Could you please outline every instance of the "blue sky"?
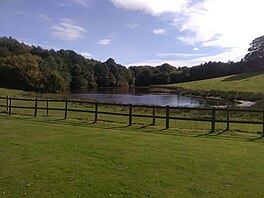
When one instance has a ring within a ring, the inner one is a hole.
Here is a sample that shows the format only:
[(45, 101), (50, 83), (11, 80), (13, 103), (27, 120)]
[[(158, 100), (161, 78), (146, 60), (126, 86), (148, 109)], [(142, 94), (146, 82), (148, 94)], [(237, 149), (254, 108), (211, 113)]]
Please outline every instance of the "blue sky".
[(175, 66), (192, 66), (208, 61), (219, 61), (240, 60), (246, 53), (250, 43), (254, 38), (264, 35), (264, 27), (262, 23), (264, 16), (263, 10), (264, 5), (263, 0), (149, 0), (0, 0), (0, 35), (13, 37), (27, 44), (39, 46), (48, 49), (70, 49), (89, 58), (105, 61), (110, 57), (114, 58), (117, 62), (127, 66), (134, 65), (159, 65), (166, 62)]

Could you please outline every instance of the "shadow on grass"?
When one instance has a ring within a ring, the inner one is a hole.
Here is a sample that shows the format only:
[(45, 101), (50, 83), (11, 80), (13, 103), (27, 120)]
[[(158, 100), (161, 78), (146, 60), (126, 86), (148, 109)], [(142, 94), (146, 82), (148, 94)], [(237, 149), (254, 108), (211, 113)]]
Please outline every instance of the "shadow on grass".
[(254, 77), (260, 75), (264, 74), (262, 73), (246, 73), (244, 74), (240, 74), (234, 75), (224, 79), (224, 80), (221, 81), (234, 81), (241, 80)]
[(264, 134), (261, 135), (261, 136), (251, 139), (248, 141), (252, 142), (260, 140), (264, 140)]
[(140, 129), (144, 129), (151, 126), (155, 126), (152, 124), (146, 124), (148, 125), (144, 125), (140, 127), (138, 128)]
[(220, 136), (220, 135), (228, 133), (229, 130), (225, 129), (215, 134), (216, 136)]
[(210, 131), (204, 134), (201, 134), (195, 136), (197, 137), (203, 137), (212, 136), (214, 134)]
[[(210, 132), (203, 134), (196, 135), (195, 137), (206, 138), (217, 139), (234, 140), (240, 140), (250, 142), (256, 141), (260, 142), (259, 143), (263, 143), (264, 143), (264, 141), (263, 142), (262, 141), (264, 139), (264, 134), (263, 136), (262, 132), (252, 132), (237, 130), (229, 130), (223, 129), (225, 130), (218, 130), (215, 132), (214, 133)], [(258, 140), (262, 140), (259, 141)]]
[[(41, 117), (36, 118), (29, 116), (11, 116), (5, 115), (0, 117), (5, 119), (12, 120), (20, 120), (32, 122), (36, 122), (50, 124), (62, 125), (67, 126), (87, 128), (88, 127), (96, 129), (96, 128), (101, 129), (111, 129), (119, 131), (138, 133), (140, 132), (143, 133), (155, 134), (164, 135), (188, 137), (200, 138), (221, 139), (243, 141), (248, 141), (252, 142), (256, 141), (262, 143), (264, 139), (264, 136), (259, 132), (251, 132), (236, 130), (217, 130), (215, 133), (207, 132), (204, 130), (176, 128), (165, 129), (164, 127), (160, 127), (156, 125), (149, 124), (145, 124), (133, 123), (133, 126), (128, 126), (127, 123), (119, 123), (110, 121), (108, 122), (105, 120), (100, 120), (96, 123), (92, 120), (61, 119), (56, 119), (48, 117)], [(258, 135), (261, 134), (261, 136)]]

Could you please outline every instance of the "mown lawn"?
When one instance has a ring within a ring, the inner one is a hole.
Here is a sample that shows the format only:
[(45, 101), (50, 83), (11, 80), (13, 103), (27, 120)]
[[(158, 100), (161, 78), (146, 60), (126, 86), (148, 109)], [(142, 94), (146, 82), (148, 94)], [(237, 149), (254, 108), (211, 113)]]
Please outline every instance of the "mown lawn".
[(214, 78), (206, 80), (202, 80), (184, 83), (170, 84), (164, 86), (171, 87), (181, 87), (186, 89), (197, 90), (205, 90), (209, 91), (213, 90), (216, 91), (239, 92), (264, 93), (264, 73), (246, 73), (244, 74), (239, 74), (235, 75), (216, 78)]
[(0, 114), (0, 189), (1, 197), (264, 197), (264, 174), (263, 170), (264, 158), (264, 141), (260, 134), (252, 133), (233, 134), (232, 131), (221, 134), (208, 135), (206, 131), (199, 133), (177, 129), (164, 130), (156, 127), (142, 127), (137, 125), (130, 127), (122, 124), (104, 123), (100, 122), (96, 124), (79, 120), (51, 118), (33, 117)]

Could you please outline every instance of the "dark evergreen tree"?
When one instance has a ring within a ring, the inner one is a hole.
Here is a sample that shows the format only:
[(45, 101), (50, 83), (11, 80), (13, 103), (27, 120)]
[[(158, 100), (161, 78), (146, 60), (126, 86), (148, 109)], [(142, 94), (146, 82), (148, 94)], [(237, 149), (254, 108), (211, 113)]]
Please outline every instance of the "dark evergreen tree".
[(243, 62), (245, 67), (245, 71), (256, 72), (260, 71), (264, 71), (264, 36), (260, 36), (252, 41), (248, 50), (248, 54), (242, 59), (242, 63)]

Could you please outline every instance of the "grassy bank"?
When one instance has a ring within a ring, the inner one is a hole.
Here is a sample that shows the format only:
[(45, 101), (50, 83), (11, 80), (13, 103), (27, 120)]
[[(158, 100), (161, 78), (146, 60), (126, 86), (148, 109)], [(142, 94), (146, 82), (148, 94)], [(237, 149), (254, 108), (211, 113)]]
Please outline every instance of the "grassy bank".
[(264, 193), (262, 186), (264, 182), (264, 175), (263, 171), (264, 155), (262, 151), (264, 147), (263, 140), (258, 134), (242, 134), (235, 138), (232, 134), (206, 135), (206, 133), (197, 134), (196, 132), (188, 131), (162, 130), (157, 128), (128, 127), (118, 124), (112, 125), (100, 123), (95, 124), (73, 120), (66, 120), (35, 118), (18, 116), (8, 116), (1, 114), (0, 119), (0, 191), (2, 197), (133, 197), (263, 197)]
[(245, 74), (241, 74), (223, 77), (204, 80), (190, 82), (165, 85), (162, 87), (165, 87), (173, 89), (179, 93), (184, 94), (190, 94), (199, 96), (218, 97), (229, 99), (234, 99), (251, 100), (255, 101), (260, 100), (264, 98), (264, 73), (247, 73)]
[[(95, 113), (81, 112), (77, 110), (95, 111), (95, 104), (84, 104), (76, 102), (68, 102), (67, 107), (70, 111), (67, 112), (67, 118), (85, 123), (88, 122), (94, 122), (95, 118)], [(211, 129), (211, 121), (203, 122), (179, 120), (170, 120), (170, 128), (176, 130), (187, 131), (191, 130), (194, 132), (201, 132), (208, 133)], [(48, 113), (45, 109), (47, 106), (46, 100), (38, 102), (38, 107), (44, 108), (37, 111), (37, 117), (44, 119), (64, 119), (65, 115), (65, 102), (49, 102), (48, 107), (51, 108), (58, 108), (62, 109), (61, 111), (55, 110), (49, 110)], [(170, 116), (174, 117), (183, 118), (204, 119), (211, 120), (212, 116), (212, 111), (211, 109), (199, 111), (200, 110), (186, 110), (170, 109)], [(12, 100), (12, 105), (15, 106), (31, 107), (31, 109), (12, 108), (12, 116), (26, 116), (33, 117), (35, 113), (34, 106), (35, 108), (35, 101), (30, 101)], [(161, 130), (165, 129), (166, 122), (165, 118), (157, 118), (155, 126), (152, 126), (152, 118), (137, 117), (133, 117), (132, 124), (144, 128), (149, 128), (151, 131), (154, 128)], [(252, 121), (263, 122), (262, 113), (242, 112), (232, 111), (229, 116), (230, 120), (241, 121)], [(99, 122), (107, 124), (119, 124), (125, 126), (128, 124), (129, 117), (127, 116), (99, 114), (98, 119)], [(252, 125), (246, 124), (230, 123), (230, 129), (239, 132), (262, 133), (262, 125), (260, 124)], [(128, 114), (129, 110), (128, 107), (108, 105), (99, 105), (98, 112), (106, 112), (113, 113)], [(6, 95), (15, 95), (16, 97), (31, 98), (36, 97), (36, 94), (32, 93), (4, 89)], [(133, 107), (133, 114), (140, 115), (146, 115), (151, 116), (153, 112), (152, 108)], [(227, 114), (223, 111), (217, 111), (216, 116), (216, 120), (227, 120)], [(216, 130), (219, 132), (224, 132), (227, 126), (226, 123), (216, 123)], [(166, 108), (156, 108), (156, 116), (161, 116), (165, 117), (166, 113)], [(0, 103), (4, 107), (0, 107), (0, 113), (7, 114), (6, 101), (4, 98)]]
[(2, 88), (0, 86), (0, 94), (3, 98), (5, 96), (20, 97), (26, 97), (30, 95), (30, 92), (26, 92), (21, 90), (12, 89)]

